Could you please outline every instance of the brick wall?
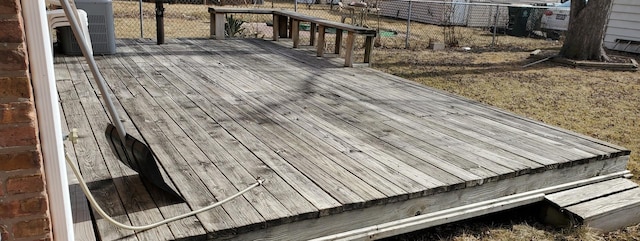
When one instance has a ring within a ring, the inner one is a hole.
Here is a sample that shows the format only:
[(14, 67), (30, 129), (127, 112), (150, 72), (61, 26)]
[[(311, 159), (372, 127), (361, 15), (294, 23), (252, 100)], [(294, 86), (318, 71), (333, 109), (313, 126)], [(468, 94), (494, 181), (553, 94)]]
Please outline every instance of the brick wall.
[(29, 75), (27, 54), (21, 9), (20, 0), (0, 0), (0, 232), (2, 241), (50, 240), (52, 236), (48, 208), (48, 202), (45, 186), (42, 157), (40, 153), (37, 122), (32, 85)]

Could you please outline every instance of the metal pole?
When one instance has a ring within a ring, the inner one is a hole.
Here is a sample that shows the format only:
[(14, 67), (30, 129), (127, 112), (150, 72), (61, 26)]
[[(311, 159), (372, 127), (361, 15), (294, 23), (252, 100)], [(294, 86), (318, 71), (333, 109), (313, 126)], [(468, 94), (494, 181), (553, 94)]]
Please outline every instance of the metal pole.
[(410, 0), (409, 3), (408, 10), (407, 23), (407, 27), (405, 39), (405, 48), (409, 48), (409, 44), (410, 28), (411, 19), (412, 11), (412, 0)]
[(499, 17), (499, 5), (496, 5), (496, 12), (494, 22), (493, 34), (492, 38), (492, 42), (491, 47), (494, 48), (495, 46), (495, 42), (497, 30), (498, 21)]
[(113, 102), (111, 92), (99, 70), (92, 51), (90, 51), (89, 43), (85, 39), (83, 32), (79, 24), (79, 18), (75, 9), (75, 6), (72, 7), (68, 0), (62, 0), (61, 3), (64, 11), (70, 23), (70, 26), (75, 37), (92, 73), (106, 106), (113, 125), (115, 126), (121, 141), (124, 143), (127, 134), (123, 124)]
[(139, 26), (140, 24), (140, 38), (144, 38), (143, 31), (143, 13), (142, 0), (139, 0), (139, 7), (140, 21)]
[(157, 45), (164, 44), (164, 9), (163, 4), (164, 0), (157, 0), (155, 1), (156, 5), (156, 17), (157, 37)]
[(297, 5), (298, 1), (299, 0), (294, 0), (294, 11), (297, 12), (298, 7), (298, 3)]

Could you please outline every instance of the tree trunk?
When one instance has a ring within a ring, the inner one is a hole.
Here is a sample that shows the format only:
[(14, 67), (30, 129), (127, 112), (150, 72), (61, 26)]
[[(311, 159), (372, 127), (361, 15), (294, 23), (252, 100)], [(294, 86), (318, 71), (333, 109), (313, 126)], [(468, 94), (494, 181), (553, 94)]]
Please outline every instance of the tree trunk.
[(604, 36), (610, 10), (613, 0), (591, 0), (587, 2), (584, 0), (573, 0), (571, 3), (571, 10), (568, 29), (564, 43), (560, 52), (560, 55), (567, 58), (577, 60), (587, 60), (608, 61), (609, 59), (604, 50), (603, 45)]

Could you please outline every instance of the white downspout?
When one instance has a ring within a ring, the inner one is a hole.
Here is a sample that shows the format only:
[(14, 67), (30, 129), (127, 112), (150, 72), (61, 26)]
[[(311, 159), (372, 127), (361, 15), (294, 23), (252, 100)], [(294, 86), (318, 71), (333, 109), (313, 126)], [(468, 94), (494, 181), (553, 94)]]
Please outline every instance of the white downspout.
[(47, 19), (45, 0), (22, 0), (22, 12), (25, 24), (27, 45), (31, 76), (34, 89), (40, 138), (45, 171), (53, 235), (52, 240), (63, 240), (74, 241), (74, 235), (68, 184), (66, 175), (66, 171), (59, 106), (59, 99), (56, 87), (53, 60), (53, 56)]

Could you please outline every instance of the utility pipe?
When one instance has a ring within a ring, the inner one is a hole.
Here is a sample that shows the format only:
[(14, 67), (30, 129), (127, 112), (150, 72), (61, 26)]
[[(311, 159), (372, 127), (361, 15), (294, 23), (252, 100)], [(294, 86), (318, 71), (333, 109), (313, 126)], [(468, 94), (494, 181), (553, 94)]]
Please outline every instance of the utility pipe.
[(53, 53), (50, 38), (49, 28), (47, 20), (45, 0), (21, 0), (23, 17), (24, 19), (31, 77), (34, 89), (35, 105), (38, 115), (37, 115), (41, 148), (43, 159), (51, 220), (53, 236), (53, 240), (75, 240), (74, 235), (68, 182), (66, 176), (67, 172), (64, 159), (63, 139), (61, 125), (61, 117), (59, 109), (59, 99), (56, 87), (53, 60)]
[(389, 222), (362, 228), (340, 233), (312, 239), (312, 241), (351, 240), (374, 240), (414, 231), (456, 221), (517, 207), (518, 206), (529, 204), (544, 200), (545, 195), (609, 180), (625, 177), (631, 172), (626, 170), (620, 172), (612, 173), (553, 186), (512, 195), (453, 208), (443, 210)]

